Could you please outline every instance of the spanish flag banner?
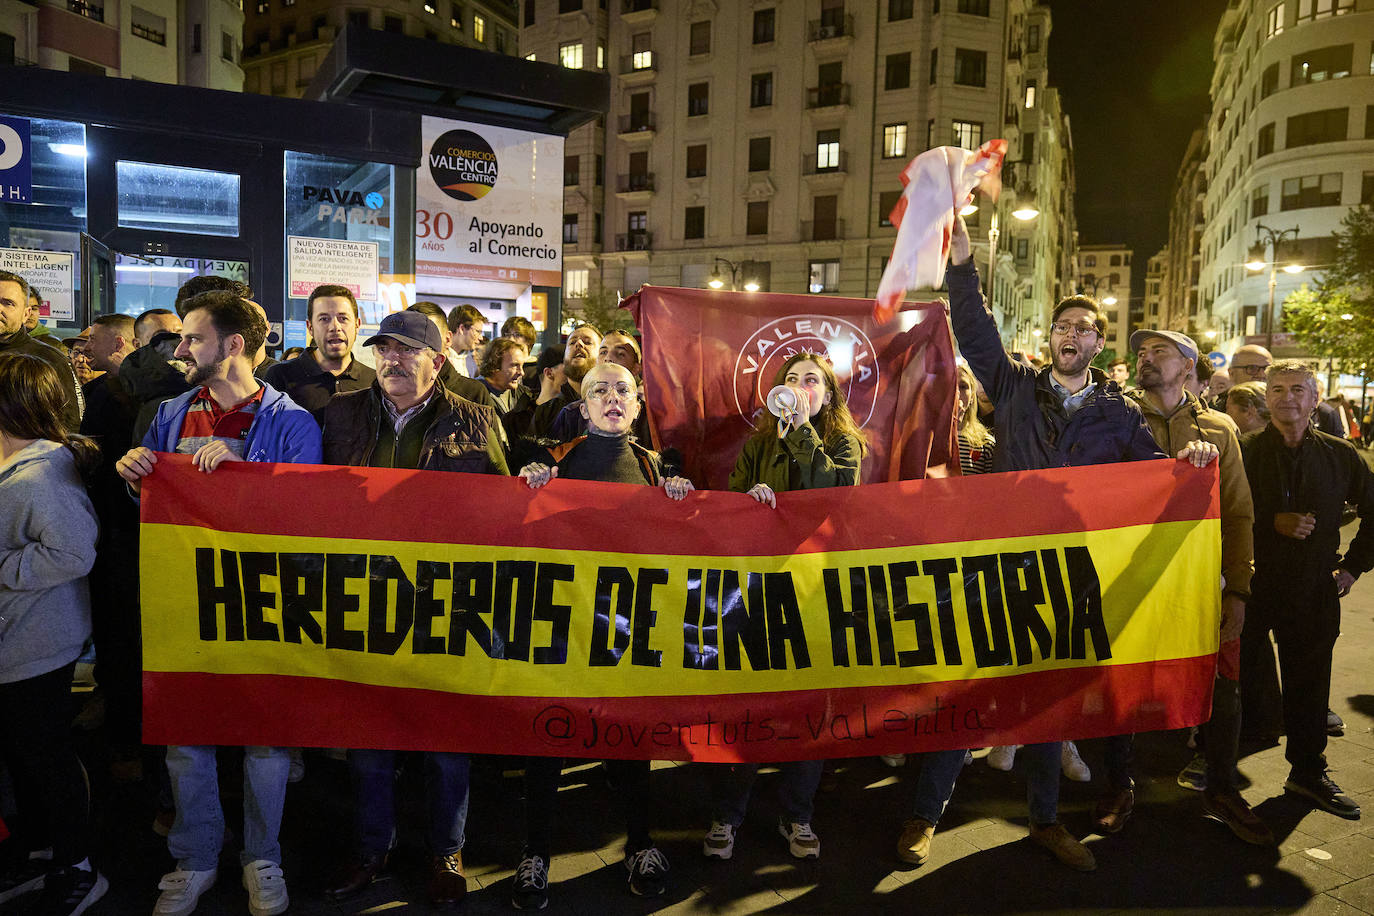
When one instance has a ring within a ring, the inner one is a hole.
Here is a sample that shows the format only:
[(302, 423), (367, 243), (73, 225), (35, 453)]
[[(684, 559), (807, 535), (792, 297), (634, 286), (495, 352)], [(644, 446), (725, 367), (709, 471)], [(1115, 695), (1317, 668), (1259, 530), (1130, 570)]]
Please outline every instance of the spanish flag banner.
[(150, 743), (360, 747), (588, 757), (773, 761), (962, 748), (1177, 728), (1207, 719), (1220, 627), (1220, 539), (1215, 471), (1170, 460), (781, 493), (775, 511), (735, 492), (697, 492), (675, 503), (660, 488), (558, 480), (535, 492), (516, 478), (381, 469), (230, 463), (205, 476), (183, 457), (164, 455), (143, 487), (141, 557), (146, 741)]

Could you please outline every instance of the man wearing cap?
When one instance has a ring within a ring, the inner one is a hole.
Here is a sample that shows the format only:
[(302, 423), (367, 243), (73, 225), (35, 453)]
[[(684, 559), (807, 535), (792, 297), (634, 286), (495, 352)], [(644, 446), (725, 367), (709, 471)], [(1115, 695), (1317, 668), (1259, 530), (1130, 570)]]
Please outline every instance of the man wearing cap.
[[(1272, 845), (1275, 837), (1236, 790), (1236, 765), (1241, 712), (1239, 686), (1239, 641), (1253, 568), (1253, 508), (1237, 436), (1228, 418), (1205, 405), (1184, 386), (1197, 365), (1198, 351), (1193, 339), (1173, 330), (1139, 329), (1130, 336), (1130, 346), (1137, 356), (1138, 402), (1156, 441), (1167, 454), (1200, 437), (1215, 445), (1219, 453), (1222, 558), (1221, 643), (1213, 695), (1212, 719), (1199, 730), (1200, 749), (1205, 747), (1206, 766), (1202, 801), (1204, 815), (1228, 826), (1242, 840), (1259, 845)], [(1101, 832), (1119, 831), (1133, 804), (1133, 781), (1130, 774), (1132, 735), (1109, 737), (1106, 756), (1109, 792), (1094, 817)]]
[[(495, 410), (465, 400), (436, 381), (444, 360), (442, 335), (428, 316), (415, 310), (387, 314), (375, 335), (364, 341), (375, 353), (376, 377), (368, 389), (336, 394), (324, 409), (324, 460), (327, 464), (501, 474), (509, 474), (497, 431), (499, 423)], [(325, 888), (327, 897), (340, 900), (366, 889), (385, 866), (395, 830), (395, 788), (396, 752), (388, 749), (357, 749), (348, 751), (355, 792), (356, 849)], [(468, 802), (469, 759), (466, 754), (433, 751), (422, 754), (429, 811), (427, 841), (432, 858), (428, 890), (429, 902), (436, 907), (456, 906), (467, 890), (461, 855)]]

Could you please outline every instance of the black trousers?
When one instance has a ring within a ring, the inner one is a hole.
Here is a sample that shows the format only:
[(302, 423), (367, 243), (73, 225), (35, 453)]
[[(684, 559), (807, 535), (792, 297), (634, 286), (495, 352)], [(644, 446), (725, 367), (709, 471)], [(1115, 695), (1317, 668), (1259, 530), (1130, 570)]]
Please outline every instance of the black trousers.
[(75, 661), (51, 672), (17, 682), (0, 684), (0, 749), (14, 785), (19, 824), (13, 824), (15, 836), (29, 851), (53, 847), (53, 865), (70, 865), (85, 859), (90, 853), (89, 801), (84, 771), (75, 751), (71, 735), (72, 710), (71, 687)]
[[(552, 843), (552, 828), (561, 772), (564, 762), (562, 758), (530, 757), (525, 759), (525, 793), (526, 847), (528, 851), (549, 861)], [(634, 760), (606, 760), (605, 766), (619, 800), (624, 807), (627, 827), (627, 852), (636, 852), (654, 845), (649, 830), (651, 801), (649, 790), (650, 761)]]

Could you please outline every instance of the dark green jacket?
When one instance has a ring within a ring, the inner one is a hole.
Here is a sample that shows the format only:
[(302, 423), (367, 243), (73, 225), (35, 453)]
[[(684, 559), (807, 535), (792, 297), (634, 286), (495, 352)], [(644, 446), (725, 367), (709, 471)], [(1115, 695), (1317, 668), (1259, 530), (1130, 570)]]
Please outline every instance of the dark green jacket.
[(776, 492), (858, 485), (861, 462), (861, 448), (857, 438), (844, 435), (833, 449), (826, 450), (813, 426), (807, 423), (789, 431), (785, 439), (779, 439), (775, 435), (751, 437), (744, 446), (729, 479), (729, 489), (738, 492), (746, 492), (757, 483), (764, 483)]

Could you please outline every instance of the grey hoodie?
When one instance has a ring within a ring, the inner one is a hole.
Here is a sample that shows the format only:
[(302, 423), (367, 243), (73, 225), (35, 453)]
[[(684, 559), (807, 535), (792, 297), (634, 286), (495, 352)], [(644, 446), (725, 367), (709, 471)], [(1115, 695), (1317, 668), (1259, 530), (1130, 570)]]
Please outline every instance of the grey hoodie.
[(78, 658), (91, 632), (90, 606), (86, 575), (94, 564), (98, 522), (71, 452), (59, 443), (40, 439), (16, 454), (7, 465), (0, 466), (0, 683), (11, 683), (48, 673)]

